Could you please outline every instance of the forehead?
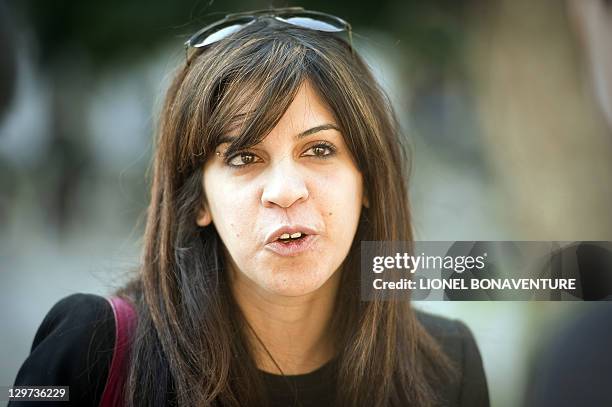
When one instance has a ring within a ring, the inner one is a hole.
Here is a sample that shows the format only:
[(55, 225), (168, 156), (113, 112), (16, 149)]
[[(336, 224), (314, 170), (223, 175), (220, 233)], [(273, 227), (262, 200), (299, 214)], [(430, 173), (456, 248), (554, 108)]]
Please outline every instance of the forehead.
[(337, 125), (335, 117), (329, 106), (325, 100), (319, 96), (312, 86), (309, 81), (305, 81), (299, 88), (294, 98), (276, 126), (281, 127), (294, 128), (300, 131), (305, 129), (311, 126), (320, 124), (324, 122)]
[[(290, 135), (300, 138), (312, 134), (316, 130), (338, 129), (337, 121), (333, 112), (325, 100), (319, 95), (310, 82), (306, 80), (299, 87), (293, 99), (274, 127), (264, 138), (277, 137), (283, 135)], [(240, 108), (233, 114), (219, 140), (219, 144), (230, 141), (238, 135), (253, 118), (253, 114), (258, 110), (255, 102), (246, 95), (252, 95), (252, 92), (245, 92), (242, 96), (243, 103), (236, 105)]]

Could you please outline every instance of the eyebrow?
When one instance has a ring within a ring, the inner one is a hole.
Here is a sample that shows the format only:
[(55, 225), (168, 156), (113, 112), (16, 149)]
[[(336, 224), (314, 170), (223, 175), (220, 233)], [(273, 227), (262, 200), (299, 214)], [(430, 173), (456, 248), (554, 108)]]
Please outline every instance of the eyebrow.
[[(326, 123), (303, 131), (295, 136), (297, 140), (301, 139), (321, 131), (330, 130), (335, 130), (340, 132), (340, 129), (335, 125), (330, 123)], [(218, 138), (218, 144), (228, 143), (234, 140), (236, 138), (233, 136), (223, 135)]]
[(300, 139), (324, 130), (335, 130), (339, 132), (340, 131), (338, 127), (332, 124), (328, 123), (326, 124), (320, 125), (304, 131), (300, 133), (296, 136), (296, 139)]

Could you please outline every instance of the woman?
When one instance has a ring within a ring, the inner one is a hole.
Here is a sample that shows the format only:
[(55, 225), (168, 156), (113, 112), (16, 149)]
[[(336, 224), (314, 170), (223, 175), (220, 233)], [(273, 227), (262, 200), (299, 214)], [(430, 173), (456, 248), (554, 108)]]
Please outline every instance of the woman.
[[(188, 42), (188, 56), (167, 93), (160, 124), (145, 238), (143, 263), (135, 280), (120, 292), (136, 309), (138, 325), (131, 343), (129, 364), (124, 376), (127, 405), (284, 406), (292, 405), (377, 406), (489, 405), (480, 355), (469, 330), (461, 323), (414, 312), (406, 302), (377, 300), (363, 303), (359, 297), (359, 247), (361, 241), (412, 241), (405, 177), (408, 161), (400, 142), (400, 129), (387, 99), (350, 43), (350, 26), (338, 17), (293, 8), (233, 15), (198, 32)], [(71, 399), (96, 405), (100, 401), (109, 373), (115, 329), (112, 309), (102, 297), (79, 295), (66, 298), (53, 308), (36, 335), (32, 353), (19, 373), (16, 384), (71, 384)], [(45, 376), (35, 368), (43, 363), (56, 373)]]

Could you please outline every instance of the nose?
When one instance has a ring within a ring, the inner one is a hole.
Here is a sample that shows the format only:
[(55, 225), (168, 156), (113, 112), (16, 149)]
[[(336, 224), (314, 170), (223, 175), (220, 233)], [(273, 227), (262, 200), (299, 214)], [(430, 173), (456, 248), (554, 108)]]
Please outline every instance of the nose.
[(276, 205), (284, 208), (288, 208), (297, 202), (308, 200), (309, 192), (302, 172), (298, 167), (291, 159), (283, 159), (268, 169), (264, 183), (261, 199), (263, 206), (268, 208)]

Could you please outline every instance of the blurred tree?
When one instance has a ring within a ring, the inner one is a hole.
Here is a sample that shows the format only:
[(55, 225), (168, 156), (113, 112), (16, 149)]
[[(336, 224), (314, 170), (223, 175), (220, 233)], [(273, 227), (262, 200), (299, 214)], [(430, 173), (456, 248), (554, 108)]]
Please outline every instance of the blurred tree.
[(41, 63), (45, 63), (71, 48), (83, 48), (91, 56), (94, 68), (102, 67), (113, 62), (117, 57), (128, 55), (136, 57), (148, 54), (156, 45), (173, 37), (179, 37), (177, 43), (201, 26), (217, 19), (228, 13), (253, 9), (299, 5), (309, 9), (319, 10), (338, 15), (350, 21), (355, 27), (374, 28), (393, 33), (404, 46), (433, 66), (445, 66), (459, 57), (458, 46), (462, 42), (463, 22), (469, 2), (465, 1), (435, 0), (424, 2), (416, 0), (401, 1), (397, 0), (361, 1), (338, 0), (332, 3), (320, 0), (313, 0), (290, 4), (278, 1), (244, 0), (228, 0), (221, 2), (195, 0), (176, 0), (171, 3), (158, 0), (139, 0), (123, 1), (119, 0), (95, 1), (59, 0), (52, 2), (26, 0), (14, 4), (22, 10), (34, 27), (38, 41), (41, 46)]
[[(319, 10), (340, 16), (351, 22), (357, 35), (370, 29), (381, 30), (395, 40), (399, 52), (414, 61), (409, 68), (414, 71), (402, 73), (420, 76), (425, 86), (419, 91), (432, 95), (443, 94), (435, 91), (449, 71), (461, 70), (461, 64), (464, 18), (470, 1), (434, 0), (426, 2), (415, 0), (389, 0), (356, 2), (347, 0), (341, 0), (331, 3), (320, 0), (305, 1), (298, 4), (277, 1), (245, 0), (227, 0), (221, 3), (210, 0), (176, 0), (171, 3), (158, 0), (119, 0), (93, 1), (59, 0), (52, 2), (29, 0), (18, 1), (13, 0), (10, 4), (32, 28), (37, 45), (34, 62), (50, 84), (50, 125), (48, 131), (49, 139), (44, 158), (33, 171), (36, 181), (42, 183), (39, 193), (49, 220), (55, 223), (60, 232), (66, 227), (79, 205), (79, 183), (95, 178), (87, 119), (87, 107), (94, 96), (94, 86), (99, 76), (105, 71), (144, 59), (163, 44), (173, 41), (178, 51), (189, 34), (204, 25), (223, 17), (226, 13), (271, 7), (282, 7), (299, 5), (307, 9)], [(460, 140), (456, 137), (446, 137), (445, 141)]]
[(13, 27), (11, 23), (9, 14), (4, 2), (0, 0), (0, 53), (1, 57), (0, 62), (0, 124), (4, 114), (11, 102), (14, 92), (16, 76), (16, 68)]

